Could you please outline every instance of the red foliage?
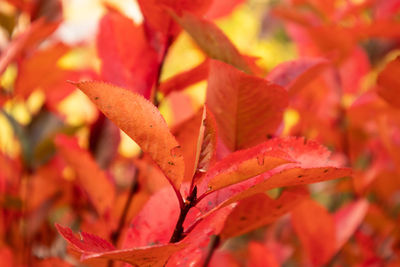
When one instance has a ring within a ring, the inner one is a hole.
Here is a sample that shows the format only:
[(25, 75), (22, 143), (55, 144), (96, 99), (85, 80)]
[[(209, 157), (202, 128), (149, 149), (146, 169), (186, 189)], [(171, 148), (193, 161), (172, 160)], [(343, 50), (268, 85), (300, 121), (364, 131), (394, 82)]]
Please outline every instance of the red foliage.
[[(244, 55), (217, 25), (214, 19), (230, 15), (235, 8), (247, 4), (243, 1), (138, 0), (144, 21), (137, 24), (108, 3), (99, 22), (95, 43), (64, 44), (57, 29), (62, 24), (62, 1), (23, 1), (9, 0), (0, 11), (0, 24), (2, 35), (0, 62), (1, 85), (0, 92), (0, 127), (7, 125), (0, 133), (13, 131), (12, 141), (19, 146), (11, 152), (0, 141), (0, 263), (5, 266), (77, 266), (81, 261), (90, 266), (121, 266), (126, 263), (136, 266), (297, 266), (398, 266), (400, 254), (399, 210), (400, 172), (400, 58), (395, 55), (400, 43), (399, 0), (336, 1), (302, 0), (282, 1), (269, 10), (259, 9), (272, 23), (262, 34), (283, 33), (297, 48), (300, 58), (279, 64), (268, 72), (260, 67), (255, 59)], [(186, 32), (206, 58), (201, 63), (166, 80), (160, 81), (170, 49), (182, 31)], [(83, 92), (98, 111), (98, 116), (72, 125), (59, 111), (59, 106), (75, 89)], [(90, 67), (65, 67), (59, 62), (77, 49), (96, 48), (100, 65), (98, 69)], [(184, 89), (201, 81), (208, 82), (205, 102), (195, 108)], [(120, 129), (141, 148), (134, 156), (124, 156), (118, 149), (121, 140)], [(175, 124), (170, 128), (158, 107), (166, 102), (170, 105)], [(32, 110), (32, 97), (39, 89), (45, 97), (38, 110)], [(21, 103), (30, 117), (22, 122), (17, 112)], [(298, 117), (289, 125), (286, 117), (294, 113)], [(9, 76), (14, 70), (17, 76), (7, 83)], [(78, 237), (72, 230), (82, 229)]]

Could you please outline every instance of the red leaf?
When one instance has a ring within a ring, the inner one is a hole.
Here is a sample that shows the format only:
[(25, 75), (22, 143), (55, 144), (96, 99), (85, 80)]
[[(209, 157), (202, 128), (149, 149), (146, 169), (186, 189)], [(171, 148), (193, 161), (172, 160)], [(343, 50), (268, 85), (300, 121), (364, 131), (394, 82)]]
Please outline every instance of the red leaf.
[(398, 78), (400, 75), (400, 56), (394, 60), (388, 63), (382, 72), (379, 74), (377, 82), (379, 86), (378, 89), (378, 94), (390, 104), (395, 107), (400, 108), (400, 81)]
[(171, 18), (166, 11), (165, 7), (171, 8), (179, 13), (185, 11), (198, 15), (203, 14), (208, 8), (213, 0), (139, 0), (138, 2), (143, 15), (145, 19), (145, 23), (149, 25), (152, 30), (158, 31), (164, 34), (174, 34), (177, 32), (174, 24)]
[(77, 83), (76, 86), (84, 92), (106, 116), (128, 135), (154, 160), (178, 191), (182, 180), (184, 176), (184, 161), (180, 151), (180, 146), (169, 130), (165, 121), (155, 106), (141, 96), (125, 89), (101, 82), (87, 82)]
[(153, 194), (140, 212), (131, 222), (127, 232), (123, 247), (126, 248), (155, 245), (167, 244), (173, 233), (180, 211), (178, 202), (171, 187), (166, 187)]
[(248, 73), (252, 73), (253, 72), (246, 59), (239, 52), (224, 33), (213, 23), (195, 16), (187, 12), (182, 12), (182, 14), (178, 14), (171, 10), (170, 11), (171, 15), (192, 38), (197, 44), (210, 58), (219, 60), (231, 65)]
[(56, 137), (55, 143), (59, 151), (65, 160), (73, 169), (77, 174), (80, 184), (87, 194), (98, 212), (102, 215), (112, 206), (115, 195), (114, 186), (107, 177), (105, 173), (101, 170), (87, 150), (80, 148), (77, 143), (76, 140), (62, 135)]
[(213, 1), (209, 9), (205, 15), (205, 17), (212, 19), (214, 19), (230, 15), (233, 11), (236, 8), (240, 5), (241, 5), (246, 1), (242, 0), (226, 0), (222, 1)]
[(286, 91), (281, 87), (260, 78), (248, 75), (224, 63), (216, 61), (211, 61), (208, 83), (207, 98), (206, 102), (216, 119), (220, 136), (228, 148), (232, 151), (249, 147), (257, 144), (267, 139), (267, 135), (274, 135), (282, 120), (283, 112), (288, 103), (288, 96)]
[(227, 217), (232, 210), (234, 205), (231, 205), (224, 208), (214, 212), (203, 218), (196, 226), (181, 242), (187, 244), (187, 247), (178, 253), (174, 254), (168, 262), (167, 266), (171, 267), (174, 266), (203, 266), (207, 249), (205, 249), (210, 242), (212, 235), (218, 235), (221, 231), (223, 227), (225, 221)]
[(239, 203), (229, 215), (226, 220), (224, 228), (221, 234), (221, 238), (225, 239), (243, 234), (273, 222), (297, 206), (305, 196), (307, 194), (306, 190), (299, 188), (285, 190), (279, 198), (275, 200), (262, 193), (254, 195), (239, 202)]
[(305, 86), (313, 79), (317, 77), (328, 64), (328, 60), (321, 58), (306, 58), (293, 61), (285, 62), (279, 65), (270, 72), (266, 78), (270, 81), (287, 89), (290, 95), (296, 94), (299, 90)]
[[(294, 162), (293, 159), (281, 150), (271, 148), (266, 142), (252, 148), (235, 152), (215, 164), (207, 173), (204, 179), (208, 183), (207, 188), (207, 192), (215, 191), (233, 184), (235, 184), (256, 176), (284, 164)], [(204, 190), (204, 186), (200, 189)]]
[(248, 265), (246, 266), (253, 267), (279, 267), (280, 265), (275, 255), (263, 245), (259, 243), (255, 242), (250, 242), (248, 246), (249, 253), (248, 260)]
[(159, 88), (159, 91), (166, 95), (173, 91), (178, 91), (182, 90), (191, 85), (206, 79), (208, 74), (209, 62), (207, 59), (197, 66), (187, 71), (178, 74), (170, 78), (162, 83)]
[(185, 244), (181, 243), (173, 244), (162, 246), (157, 246), (138, 248), (116, 250), (111, 244), (99, 237), (86, 233), (82, 232), (81, 235), (82, 240), (78, 239), (69, 228), (65, 228), (57, 224), (56, 225), (59, 232), (68, 242), (74, 249), (81, 253), (82, 253), (81, 260), (96, 259), (107, 259), (124, 261), (133, 265), (134, 266), (163, 266), (170, 256), (177, 251), (178, 251), (185, 247)]
[(299, 238), (304, 249), (308, 255), (313, 266), (320, 266), (326, 263), (333, 255), (336, 249), (335, 232), (335, 225), (333, 219), (324, 207), (323, 207), (314, 201), (310, 200), (305, 200), (292, 212), (292, 224)]
[(56, 227), (58, 231), (73, 247), (77, 251), (84, 254), (102, 252), (110, 251), (115, 249), (115, 247), (107, 241), (97, 236), (84, 232), (80, 233), (80, 240), (76, 237), (70, 228), (64, 227), (56, 223)]
[(108, 13), (100, 20), (99, 31), (97, 38), (97, 47), (101, 63), (101, 74), (104, 80), (123, 87), (140, 94), (148, 99), (151, 93), (151, 89), (155, 81), (158, 67), (158, 57), (157, 53), (151, 46), (147, 39), (143, 25), (135, 25), (133, 21), (117, 12), (113, 11)]
[(364, 219), (365, 216), (368, 210), (369, 203), (365, 199), (360, 199), (360, 200), (352, 202), (343, 207), (339, 210), (335, 212), (334, 217), (336, 228), (336, 251), (340, 250), (341, 248), (349, 239), (354, 233)]
[[(333, 179), (335, 179), (351, 175), (351, 169), (337, 167), (338, 163), (330, 158), (330, 152), (315, 141), (306, 141), (302, 138), (274, 138), (261, 145), (266, 148), (271, 147), (272, 151), (281, 150), (281, 153), (286, 153), (296, 163), (285, 164), (275, 169), (226, 188), (221, 189), (206, 196), (197, 206), (202, 212), (206, 212), (217, 206), (222, 207), (259, 193), (263, 193), (268, 190), (275, 188), (286, 186), (292, 186), (308, 184)], [(202, 183), (202, 187), (199, 188), (199, 192), (205, 192), (202, 190), (207, 190), (207, 183)], [(217, 168), (217, 163), (213, 168)], [(240, 150), (238, 153), (244, 153)], [(228, 172), (229, 168), (224, 171)]]
[(16, 59), (20, 55), (25, 51), (32, 49), (40, 42), (51, 34), (56, 30), (60, 23), (58, 22), (50, 23), (43, 19), (39, 19), (30, 25), (28, 29), (23, 33), (16, 38), (7, 46), (6, 50), (2, 51), (0, 58), (0, 75), (4, 72), (8, 65), (10, 63)]

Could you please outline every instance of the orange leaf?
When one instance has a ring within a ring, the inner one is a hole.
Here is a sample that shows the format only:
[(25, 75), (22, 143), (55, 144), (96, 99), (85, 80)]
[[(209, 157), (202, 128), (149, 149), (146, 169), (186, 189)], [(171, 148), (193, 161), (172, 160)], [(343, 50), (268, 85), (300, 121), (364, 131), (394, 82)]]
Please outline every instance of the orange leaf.
[(197, 44), (210, 58), (219, 60), (231, 65), (248, 73), (252, 73), (253, 72), (247, 61), (239, 52), (224, 33), (213, 23), (195, 16), (187, 12), (182, 12), (182, 14), (178, 14), (170, 9), (170, 12), (172, 16), (193, 39)]
[(220, 137), (231, 151), (249, 147), (266, 140), (268, 135), (274, 135), (282, 120), (283, 112), (288, 103), (288, 95), (285, 89), (260, 78), (248, 75), (224, 63), (215, 60), (211, 61), (208, 83), (206, 103), (214, 115), (217, 123)]
[(208, 181), (207, 192), (215, 191), (233, 184), (238, 183), (268, 171), (278, 166), (289, 163), (294, 162), (293, 159), (280, 149), (273, 149), (264, 143), (252, 148), (235, 152), (215, 164), (207, 173), (204, 179)]
[(390, 104), (400, 109), (400, 82), (399, 78), (400, 74), (400, 56), (394, 60), (388, 63), (382, 72), (379, 74), (377, 82), (379, 86), (378, 89), (378, 94)]
[(56, 137), (55, 143), (59, 151), (65, 160), (74, 170), (77, 174), (79, 182), (88, 195), (98, 213), (102, 215), (112, 206), (115, 195), (114, 186), (103, 171), (99, 167), (88, 151), (79, 147), (76, 140), (62, 135)]
[(137, 25), (130, 19), (115, 11), (111, 11), (102, 18), (99, 25), (99, 33), (97, 36), (97, 47), (99, 56), (101, 60), (101, 75), (103, 79), (116, 85), (124, 87), (143, 96), (148, 99), (150, 96), (152, 87), (155, 82), (158, 66), (158, 56), (156, 52), (147, 40), (144, 25)]
[(165, 121), (155, 106), (141, 96), (122, 88), (101, 82), (92, 81), (88, 82), (77, 83), (76, 86), (84, 92), (108, 118), (112, 121), (129, 136), (152, 158), (165, 174), (175, 188), (179, 189), (182, 180), (184, 176), (184, 162), (179, 144), (169, 130)]
[(305, 200), (292, 211), (292, 224), (298, 236), (305, 251), (308, 255), (313, 266), (320, 266), (326, 263), (333, 255), (336, 249), (335, 226), (333, 219), (324, 207), (312, 200)]
[(243, 234), (273, 222), (288, 212), (301, 202), (302, 198), (308, 193), (304, 189), (298, 188), (285, 190), (279, 198), (275, 200), (262, 193), (254, 195), (239, 202), (239, 203), (229, 215), (226, 220), (224, 228), (221, 234), (221, 238), (225, 239)]

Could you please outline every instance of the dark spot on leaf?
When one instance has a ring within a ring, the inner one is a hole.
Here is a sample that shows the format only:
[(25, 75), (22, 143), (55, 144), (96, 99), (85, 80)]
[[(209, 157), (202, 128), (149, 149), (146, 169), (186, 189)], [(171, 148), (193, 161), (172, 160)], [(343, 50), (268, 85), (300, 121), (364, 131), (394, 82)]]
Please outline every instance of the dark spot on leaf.
[(282, 204), (279, 204), (277, 207), (277, 209), (281, 209), (282, 208)]
[(172, 166), (176, 165), (173, 163), (174, 162), (168, 161), (168, 164)]
[(245, 216), (242, 216), (238, 219), (242, 221), (246, 220), (246, 217)]
[(304, 176), (302, 175), (298, 175), (298, 178), (302, 178)]
[(98, 100), (100, 98), (96, 96), (96, 97), (93, 98), (96, 100)]
[(150, 129), (151, 128), (154, 126), (150, 125)]
[(326, 169), (325, 168), (324, 173), (327, 173), (328, 171), (328, 169)]

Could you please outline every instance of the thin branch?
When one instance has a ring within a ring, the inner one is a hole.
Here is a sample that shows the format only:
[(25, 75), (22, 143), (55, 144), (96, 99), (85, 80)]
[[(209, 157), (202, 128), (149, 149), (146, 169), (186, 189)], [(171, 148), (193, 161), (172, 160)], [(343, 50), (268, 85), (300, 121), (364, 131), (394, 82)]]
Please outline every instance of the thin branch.
[(204, 267), (208, 267), (208, 266), (211, 261), (213, 255), (215, 251), (218, 247), (220, 244), (220, 236), (218, 235), (213, 235), (210, 240), (208, 252), (205, 258), (204, 262), (202, 266)]
[(196, 205), (197, 201), (197, 187), (195, 186), (192, 192), (183, 205), (183, 207), (181, 207), (180, 214), (173, 233), (169, 242), (174, 243), (178, 242), (183, 239), (184, 235), (183, 236), (184, 231), (183, 224), (190, 209)]
[(139, 170), (137, 167), (135, 170), (134, 177), (132, 182), (127, 200), (125, 203), (123, 211), (119, 221), (117, 229), (113, 232), (111, 236), (111, 240), (114, 245), (116, 245), (118, 241), (121, 234), (123, 228), (126, 222), (126, 218), (128, 214), (134, 195), (138, 190), (139, 186), (138, 181)]

